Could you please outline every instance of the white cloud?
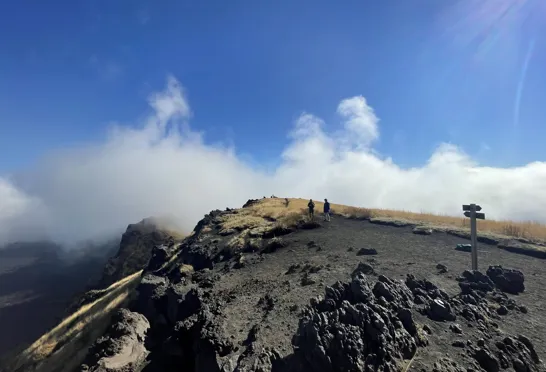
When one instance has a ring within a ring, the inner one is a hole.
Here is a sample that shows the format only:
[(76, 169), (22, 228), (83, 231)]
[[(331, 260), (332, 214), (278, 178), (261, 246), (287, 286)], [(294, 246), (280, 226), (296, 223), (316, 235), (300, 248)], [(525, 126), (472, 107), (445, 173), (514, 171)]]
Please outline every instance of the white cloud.
[(337, 111), (346, 121), (344, 127), (347, 138), (350, 139), (353, 144), (360, 148), (368, 146), (379, 137), (378, 120), (372, 108), (367, 103), (366, 99), (362, 96), (357, 96), (342, 100), (338, 106)]
[(190, 231), (201, 217), (211, 209), (240, 206), (249, 198), (272, 195), (322, 199), (326, 197), (333, 202), (353, 205), (460, 214), (461, 204), (475, 202), (481, 204), (488, 216), (503, 219), (529, 219), (546, 221), (546, 163), (538, 162), (517, 168), (494, 168), (481, 166), (454, 145), (444, 144), (438, 147), (422, 167), (404, 169), (376, 154), (370, 146), (379, 138), (378, 119), (363, 97), (347, 98), (340, 103), (337, 110), (344, 123), (339, 130), (328, 133), (322, 120), (308, 113), (302, 114), (297, 120), (286, 147), (281, 155), (281, 164), (272, 172), (265, 172), (242, 161), (232, 148), (204, 143), (204, 134), (192, 131), (188, 124), (192, 112), (181, 86), (173, 77), (169, 77), (164, 91), (151, 95), (148, 102), (154, 111), (137, 128), (119, 125), (113, 127), (106, 141), (80, 148), (61, 151), (41, 160), (35, 167), (11, 176), (0, 177), (0, 242), (48, 237), (63, 241), (72, 241), (121, 231), (128, 224), (149, 216), (170, 216), (185, 230)]

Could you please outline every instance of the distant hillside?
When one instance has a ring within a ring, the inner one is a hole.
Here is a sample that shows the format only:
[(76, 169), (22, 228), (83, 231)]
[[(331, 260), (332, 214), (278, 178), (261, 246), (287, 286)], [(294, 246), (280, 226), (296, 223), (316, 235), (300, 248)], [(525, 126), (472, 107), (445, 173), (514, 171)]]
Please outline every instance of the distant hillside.
[(31, 243), (13, 243), (0, 250), (0, 331), (0, 355), (14, 349), (24, 347), (57, 323), (63, 314), (66, 307), (77, 293), (83, 290), (98, 280), (107, 257), (95, 255), (86, 255), (66, 261), (67, 253), (63, 251), (61, 247), (51, 242), (33, 242)]

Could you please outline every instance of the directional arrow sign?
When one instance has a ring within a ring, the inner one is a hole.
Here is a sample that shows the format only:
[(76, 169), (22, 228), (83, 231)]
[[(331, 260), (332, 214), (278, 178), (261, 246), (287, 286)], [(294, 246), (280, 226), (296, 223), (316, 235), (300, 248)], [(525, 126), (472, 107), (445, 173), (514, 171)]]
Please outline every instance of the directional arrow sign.
[[(475, 215), (477, 219), (485, 219), (485, 213), (476, 213)], [(468, 211), (464, 212), (464, 214), (465, 216), (470, 218), (471, 216), (471, 212), (469, 211)]]
[[(470, 211), (471, 209), (471, 205), (463, 205), (462, 208), (463, 206), (463, 211)], [(475, 210), (477, 211), (481, 211), (482, 209), (482, 207), (478, 205), (475, 205)]]

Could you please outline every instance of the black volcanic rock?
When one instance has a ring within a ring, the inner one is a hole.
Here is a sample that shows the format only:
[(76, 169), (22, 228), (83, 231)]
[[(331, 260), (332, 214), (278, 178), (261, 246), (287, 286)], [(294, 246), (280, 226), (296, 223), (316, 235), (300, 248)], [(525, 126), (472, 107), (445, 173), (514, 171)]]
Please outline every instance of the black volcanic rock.
[(109, 260), (105, 266), (102, 278), (99, 284), (100, 287), (106, 287), (115, 282), (139, 270), (146, 268), (152, 256), (152, 251), (155, 246), (165, 245), (170, 246), (174, 245), (174, 239), (171, 234), (162, 229), (158, 225), (153, 219), (145, 219), (136, 224), (130, 224), (125, 232), (122, 236), (117, 254)]

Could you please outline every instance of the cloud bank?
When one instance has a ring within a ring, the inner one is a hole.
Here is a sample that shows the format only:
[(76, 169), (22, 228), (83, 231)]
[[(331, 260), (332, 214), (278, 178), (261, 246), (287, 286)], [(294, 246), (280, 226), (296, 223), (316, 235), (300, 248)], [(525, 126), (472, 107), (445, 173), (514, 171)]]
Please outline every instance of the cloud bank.
[(460, 215), (461, 204), (476, 202), (482, 205), (490, 218), (546, 221), (546, 163), (536, 162), (522, 167), (505, 169), (480, 166), (454, 145), (442, 144), (430, 157), (427, 163), (418, 168), (404, 169), (373, 151), (373, 143), (378, 140), (380, 121), (363, 96), (343, 99), (336, 108), (343, 124), (333, 133), (325, 132), (323, 120), (309, 113), (301, 113), (288, 137), (288, 143), (281, 155), (281, 164), (272, 172), (265, 172), (242, 161), (233, 148), (209, 145), (204, 141), (203, 134), (193, 131), (189, 125), (192, 112), (182, 87), (174, 77), (169, 77), (165, 90), (150, 95), (148, 103), (152, 109), (151, 113), (139, 126), (114, 126), (103, 143), (60, 151), (39, 161), (34, 168), (12, 175), (0, 176), (0, 242), (46, 238), (62, 242), (72, 242), (119, 232), (129, 224), (150, 216), (165, 216), (173, 219), (179, 228), (190, 231), (201, 217), (211, 209), (240, 206), (249, 198), (271, 195), (320, 199), (327, 197), (333, 202), (351, 205), (433, 212)]

